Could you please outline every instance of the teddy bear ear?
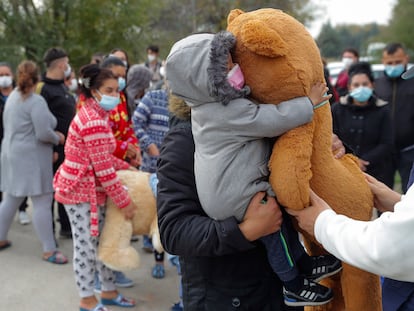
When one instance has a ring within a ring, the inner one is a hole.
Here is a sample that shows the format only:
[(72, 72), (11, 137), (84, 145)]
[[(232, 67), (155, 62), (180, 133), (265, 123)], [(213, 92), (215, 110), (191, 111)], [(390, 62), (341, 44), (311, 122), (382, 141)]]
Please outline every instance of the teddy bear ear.
[(236, 18), (240, 15), (244, 14), (245, 12), (239, 9), (235, 9), (231, 10), (227, 18), (227, 23), (228, 25)]
[(256, 54), (268, 57), (275, 58), (287, 55), (287, 44), (278, 33), (274, 30), (268, 27), (264, 22), (257, 20), (252, 20), (245, 23), (242, 27), (239, 35), (244, 45), (252, 52)]

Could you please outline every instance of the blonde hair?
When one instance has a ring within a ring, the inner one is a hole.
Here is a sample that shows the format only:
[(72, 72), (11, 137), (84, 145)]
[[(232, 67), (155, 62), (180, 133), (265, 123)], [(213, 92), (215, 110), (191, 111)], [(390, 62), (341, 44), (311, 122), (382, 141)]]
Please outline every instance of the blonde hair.
[(28, 96), (32, 90), (34, 86), (38, 83), (39, 79), (39, 69), (35, 62), (29, 60), (25, 60), (18, 65), (17, 72), (17, 86), (20, 91), (24, 97)]

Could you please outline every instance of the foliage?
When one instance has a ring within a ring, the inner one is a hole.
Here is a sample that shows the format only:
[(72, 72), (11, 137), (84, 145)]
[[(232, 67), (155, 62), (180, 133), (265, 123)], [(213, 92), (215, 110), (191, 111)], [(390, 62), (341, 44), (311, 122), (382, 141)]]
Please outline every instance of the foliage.
[(306, 25), (310, 23), (315, 16), (317, 7), (311, 5), (311, 0), (293, 0), (289, 1), (279, 0), (165, 0), (159, 1), (143, 0), (0, 0), (0, 60), (9, 61), (15, 67), (24, 58), (31, 59), (42, 65), (43, 54), (51, 46), (62, 46), (69, 54), (72, 67), (78, 68), (82, 65), (89, 62), (92, 54), (97, 52), (108, 53), (112, 48), (119, 47), (125, 49), (128, 53), (132, 63), (144, 61), (146, 54), (146, 47), (150, 44), (159, 44), (161, 56), (165, 57), (174, 42), (191, 33), (203, 31), (215, 32), (226, 28), (226, 19), (230, 10), (236, 8), (248, 11), (264, 7), (279, 8), (292, 15)]
[[(382, 42), (386, 43), (393, 42), (399, 42), (403, 44), (412, 58), (414, 57), (414, 41), (412, 36), (412, 32), (414, 28), (414, 0), (397, 0), (392, 12), (392, 15), (388, 26), (379, 25), (375, 23), (364, 25), (339, 25), (333, 28), (329, 22), (323, 25), (321, 32), (317, 38), (317, 42), (321, 50), (323, 56), (329, 58), (338, 58), (342, 50), (347, 47), (353, 47), (360, 51), (363, 56), (368, 45), (373, 42)], [(380, 59), (380, 50), (374, 57), (377, 63)]]
[(414, 56), (414, 42), (413, 38), (412, 33), (414, 29), (414, 0), (398, 0), (393, 10), (392, 15), (387, 33), (384, 36), (386, 42), (399, 42), (409, 49), (411, 56)]
[(375, 41), (384, 29), (384, 26), (380, 26), (376, 23), (372, 23), (364, 25), (339, 25), (334, 28), (331, 26), (330, 22), (323, 25), (320, 33), (317, 39), (317, 43), (321, 51), (323, 57), (332, 59), (333, 58), (337, 59), (340, 58), (342, 51), (346, 48), (352, 47), (359, 51), (361, 56), (364, 56), (369, 43)]

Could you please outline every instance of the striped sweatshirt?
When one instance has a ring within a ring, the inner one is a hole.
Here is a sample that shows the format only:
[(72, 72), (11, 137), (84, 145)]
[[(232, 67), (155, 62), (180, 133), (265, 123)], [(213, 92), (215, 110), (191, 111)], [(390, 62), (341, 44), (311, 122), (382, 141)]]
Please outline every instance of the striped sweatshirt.
[(91, 209), (91, 235), (95, 236), (99, 235), (98, 226), (98, 206), (104, 205), (108, 195), (119, 208), (123, 208), (130, 204), (130, 198), (127, 192), (123, 187), (116, 174), (116, 170), (129, 168), (128, 163), (115, 157), (113, 154), (116, 147), (116, 143), (111, 129), (108, 123), (108, 112), (102, 109), (99, 105), (93, 98), (89, 98), (73, 119), (71, 123), (65, 145), (65, 159), (63, 163), (59, 168), (54, 177), (55, 200), (64, 204), (90, 203)]

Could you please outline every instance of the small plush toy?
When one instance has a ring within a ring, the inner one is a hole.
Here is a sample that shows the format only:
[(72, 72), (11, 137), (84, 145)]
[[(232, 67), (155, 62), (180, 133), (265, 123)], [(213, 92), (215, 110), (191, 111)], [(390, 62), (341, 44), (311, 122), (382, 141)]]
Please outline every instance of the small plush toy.
[[(283, 206), (295, 209), (306, 208), (310, 203), (310, 187), (337, 212), (358, 220), (370, 220), (372, 213), (373, 197), (364, 177), (357, 164), (355, 156), (347, 155), (339, 160), (335, 159), (332, 152), (332, 124), (330, 104), (315, 107), (313, 122), (290, 131), (281, 136), (275, 144), (269, 164), (271, 173), (270, 181), (278, 200)], [(278, 9), (261, 9), (246, 13), (237, 9), (230, 12), (228, 19), (228, 30), (236, 36), (236, 45), (234, 53), (234, 61), (239, 64), (244, 74), (246, 83), (251, 89), (251, 96), (256, 100), (263, 103), (277, 104), (288, 99), (308, 95), (312, 84), (324, 81), (323, 67), (319, 51), (312, 37), (301, 23)], [(379, 277), (343, 263), (343, 271), (338, 275), (323, 281), (323, 284), (332, 288), (334, 293), (334, 299), (331, 303), (317, 307), (306, 307), (310, 310), (382, 311)], [(315, 241), (306, 236), (306, 245), (310, 255), (319, 255), (327, 252)]]
[(149, 180), (151, 174), (146, 172), (130, 170), (120, 170), (117, 174), (122, 183), (127, 189), (132, 199), (137, 206), (137, 212), (132, 220), (126, 220), (120, 209), (115, 206), (111, 199), (107, 199), (105, 220), (100, 237), (98, 251), (98, 258), (110, 268), (117, 271), (125, 271), (134, 269), (139, 267), (140, 261), (139, 254), (130, 244), (131, 238), (133, 234), (138, 235), (146, 234), (152, 237), (153, 245), (155, 249), (159, 252), (163, 251), (160, 240), (157, 222), (156, 205), (156, 201), (150, 185)]

